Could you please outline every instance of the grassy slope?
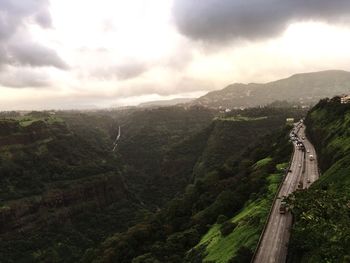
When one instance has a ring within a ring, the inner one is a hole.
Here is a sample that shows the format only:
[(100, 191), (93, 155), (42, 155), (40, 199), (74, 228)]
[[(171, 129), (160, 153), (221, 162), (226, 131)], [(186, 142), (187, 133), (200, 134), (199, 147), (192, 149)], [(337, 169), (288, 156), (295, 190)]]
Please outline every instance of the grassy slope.
[(323, 173), (319, 180), (307, 191), (296, 194), (296, 200), (290, 201), (294, 204), (295, 223), (293, 227), (292, 237), (290, 251), (291, 261), (296, 262), (310, 263), (317, 262), (349, 262), (350, 250), (350, 227), (349, 229), (350, 215), (349, 211), (350, 205), (350, 133), (349, 128), (350, 122), (350, 105), (342, 105), (334, 101), (332, 102), (322, 102), (311, 111), (307, 119), (308, 128), (308, 132), (316, 147), (319, 155), (319, 162), (322, 169)]
[(62, 123), (63, 122), (63, 118), (53, 116), (43, 117), (24, 116), (23, 116), (21, 117), (14, 118), (19, 121), (19, 122), (22, 127), (26, 127), (37, 121), (43, 121), (47, 123), (48, 124), (58, 123)]
[[(286, 163), (276, 165), (276, 173), (268, 175), (268, 192), (259, 198), (248, 201), (242, 211), (229, 220), (237, 225), (237, 226), (232, 233), (224, 237), (220, 231), (221, 224), (215, 224), (201, 240), (196, 248), (205, 247), (206, 256), (204, 262), (212, 261), (219, 263), (225, 263), (235, 256), (238, 250), (243, 246), (248, 248), (254, 250), (256, 246), (270, 208), (273, 199), (283, 175), (282, 169), (289, 165)], [(272, 157), (267, 157), (254, 164), (255, 169), (260, 169), (267, 165), (272, 161)]]

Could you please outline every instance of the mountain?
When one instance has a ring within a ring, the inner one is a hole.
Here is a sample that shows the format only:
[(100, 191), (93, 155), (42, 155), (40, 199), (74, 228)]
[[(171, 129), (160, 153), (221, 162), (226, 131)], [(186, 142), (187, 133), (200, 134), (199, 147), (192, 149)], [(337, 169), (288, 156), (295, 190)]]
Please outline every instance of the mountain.
[(183, 104), (188, 103), (194, 100), (194, 98), (174, 98), (176, 99), (166, 100), (152, 101), (139, 104), (138, 107), (161, 107), (174, 106), (178, 104)]
[(350, 104), (340, 104), (340, 98), (336, 98), (330, 99), (324, 99), (313, 108), (307, 116), (306, 120), (308, 137), (310, 138), (315, 146), (318, 153), (318, 161), (322, 174), (319, 180), (314, 183), (307, 191), (300, 191), (290, 198), (290, 202), (294, 216), (294, 224), (292, 229), (289, 250), (290, 259), (288, 262), (296, 263), (303, 262), (307, 263), (326, 262), (349, 262), (350, 258), (350, 230), (349, 226), (350, 218), (350, 135), (349, 131), (350, 117)]
[(296, 74), (288, 78), (264, 84), (255, 84), (257, 83), (243, 84), (239, 83), (233, 84), (221, 90), (211, 92), (203, 96), (192, 102), (192, 104), (218, 108), (221, 107), (227, 108), (252, 107), (269, 104), (275, 101), (286, 101), (304, 105), (315, 104), (321, 99), (327, 97), (332, 97), (341, 94), (346, 94), (350, 93), (350, 72), (335, 70), (326, 71), (311, 73)]

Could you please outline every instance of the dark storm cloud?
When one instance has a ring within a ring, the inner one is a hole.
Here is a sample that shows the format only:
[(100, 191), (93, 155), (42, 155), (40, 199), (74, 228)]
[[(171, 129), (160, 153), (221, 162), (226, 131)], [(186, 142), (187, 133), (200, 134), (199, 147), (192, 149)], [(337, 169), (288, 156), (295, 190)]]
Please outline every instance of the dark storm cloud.
[(338, 22), (343, 18), (350, 14), (350, 0), (207, 0), (203, 1), (193, 0), (174, 0), (173, 13), (176, 25), (181, 33), (193, 39), (214, 42), (224, 41), (238, 39), (247, 39), (252, 40), (271, 37), (279, 34), (287, 27), (290, 22), (310, 20), (333, 21)]
[(49, 12), (49, 4), (48, 0), (0, 0), (0, 68), (5, 65), (28, 66), (36, 67), (51, 66), (61, 69), (67, 69), (67, 65), (58, 55), (55, 51), (38, 43), (31, 41), (27, 27), (28, 23), (35, 23), (44, 28), (48, 28), (52, 26), (51, 16)]

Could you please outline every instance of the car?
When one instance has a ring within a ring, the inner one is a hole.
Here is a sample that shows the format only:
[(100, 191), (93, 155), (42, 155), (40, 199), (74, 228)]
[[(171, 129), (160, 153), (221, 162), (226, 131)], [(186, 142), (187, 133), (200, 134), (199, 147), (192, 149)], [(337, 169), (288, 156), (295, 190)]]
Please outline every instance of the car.
[(301, 168), (301, 164), (299, 164), (298, 167)]
[(307, 153), (310, 153), (310, 150), (307, 150)]
[(310, 179), (307, 179), (307, 183), (310, 183), (311, 182)]

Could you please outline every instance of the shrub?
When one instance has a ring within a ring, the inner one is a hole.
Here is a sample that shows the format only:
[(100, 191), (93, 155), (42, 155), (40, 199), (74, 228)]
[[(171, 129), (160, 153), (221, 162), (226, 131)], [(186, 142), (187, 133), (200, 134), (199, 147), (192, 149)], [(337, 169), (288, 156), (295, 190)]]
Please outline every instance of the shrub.
[(237, 224), (232, 222), (228, 220), (228, 221), (225, 222), (221, 225), (220, 230), (221, 233), (224, 237), (228, 235), (236, 228)]
[(227, 216), (220, 214), (222, 215), (219, 215), (216, 222), (218, 223), (216, 224), (222, 224), (226, 221), (228, 220)]
[(248, 248), (243, 246), (244, 247), (239, 248), (235, 257), (230, 260), (229, 263), (250, 263), (253, 255), (252, 251)]

